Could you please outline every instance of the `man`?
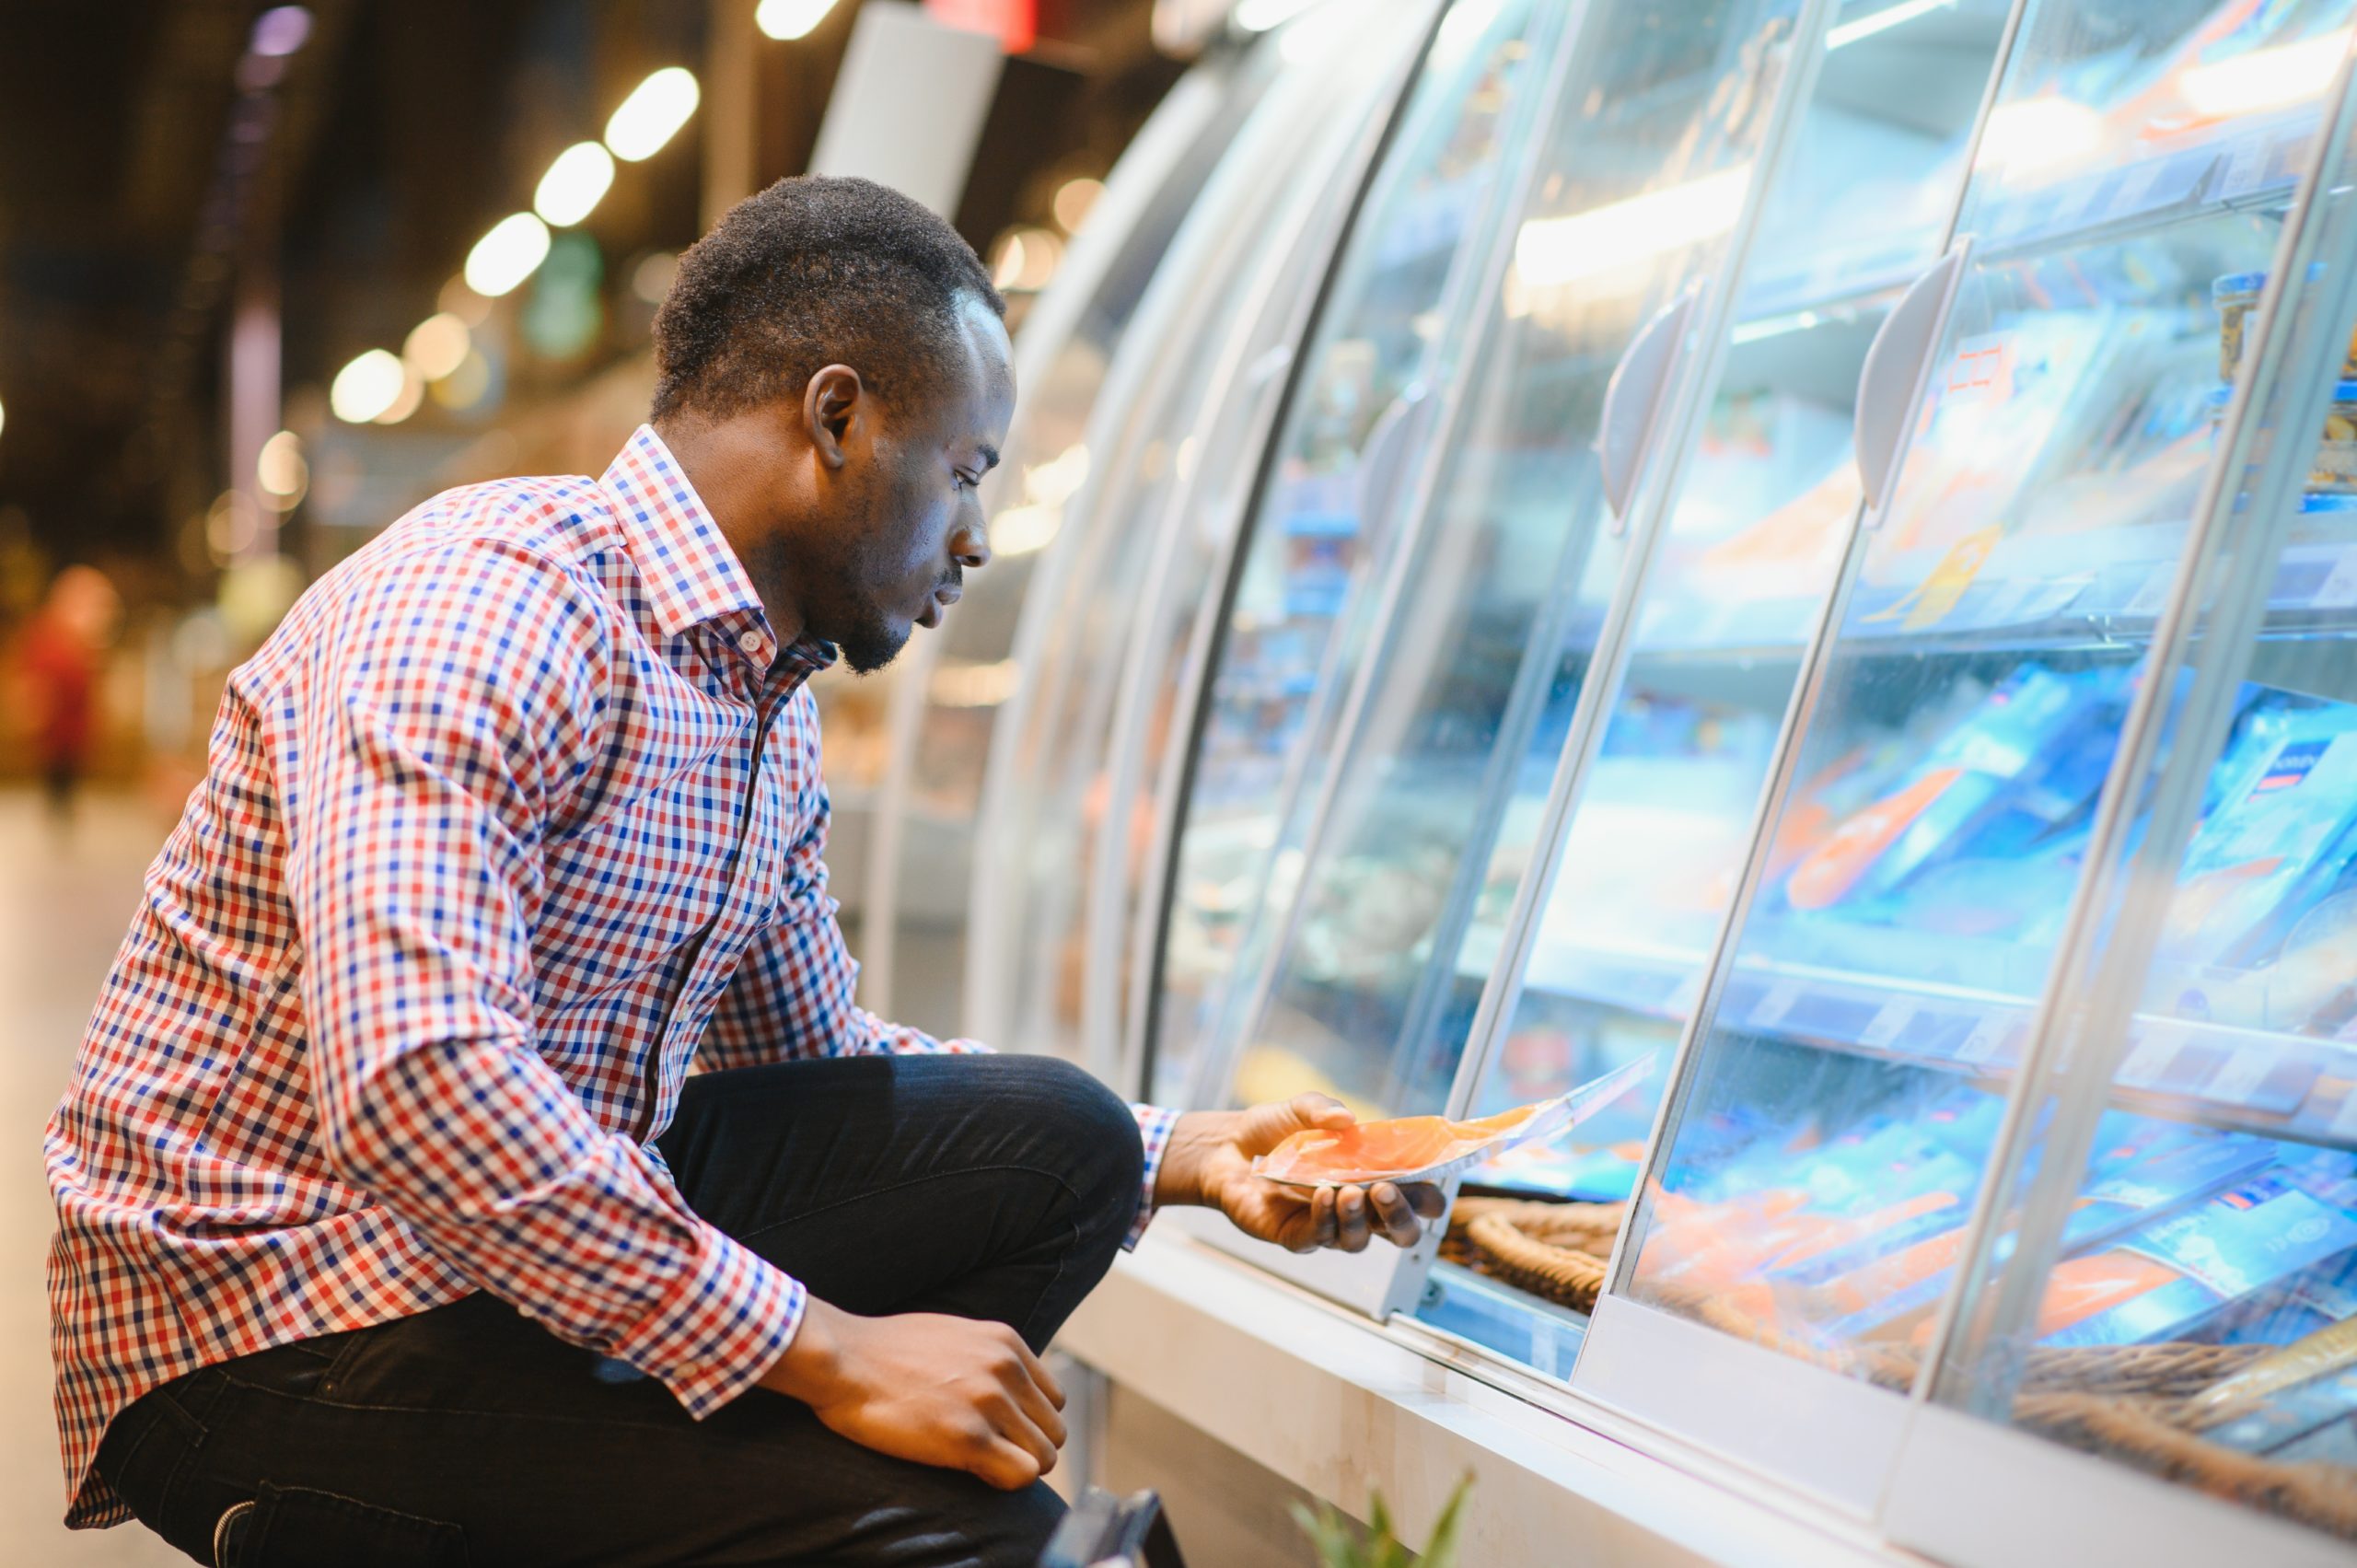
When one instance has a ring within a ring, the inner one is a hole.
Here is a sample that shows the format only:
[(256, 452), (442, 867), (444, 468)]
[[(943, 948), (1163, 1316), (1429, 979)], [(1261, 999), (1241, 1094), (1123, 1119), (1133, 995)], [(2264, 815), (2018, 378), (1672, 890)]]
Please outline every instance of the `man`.
[(1318, 1097), (1237, 1114), (1131, 1109), (1069, 1066), (935, 1041), (860, 1011), (819, 860), (827, 819), (808, 675), (835, 657), (877, 668), (990, 558), (975, 490), (1004, 437), (1015, 393), (1000, 301), (970, 249), (915, 203), (865, 181), (795, 179), (744, 203), (687, 255), (657, 321), (655, 412), (600, 479), (524, 479), (433, 499), (315, 586), (224, 696), (204, 781), (157, 864), (47, 1141), (60, 1228), (50, 1272), (70, 1524), (140, 1520), (202, 1562), (1030, 1564), (1051, 1529), (1062, 1395), (1038, 1353), (1156, 1205), (1215, 1204), (1250, 1233), (1298, 1249), (1412, 1240), (1437, 1196), (1387, 1186), (1303, 1199), (1251, 1175), (1249, 1158), (1297, 1127), (1350, 1120)]

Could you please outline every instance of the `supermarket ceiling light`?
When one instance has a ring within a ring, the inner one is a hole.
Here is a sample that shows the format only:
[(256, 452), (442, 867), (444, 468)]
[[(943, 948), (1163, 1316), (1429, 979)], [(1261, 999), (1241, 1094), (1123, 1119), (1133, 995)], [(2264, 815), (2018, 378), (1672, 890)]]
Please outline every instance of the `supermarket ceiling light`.
[(424, 399), (425, 384), (404, 367), (401, 385), (391, 403), (375, 416), (373, 423), (389, 425), (400, 424), (416, 412)]
[(290, 497), (299, 494), (308, 482), (308, 470), (300, 439), (294, 432), (281, 429), (262, 445), (257, 459), (257, 478), (262, 490), (274, 496)]
[(1318, 4), (1319, 0), (1240, 0), (1231, 15), (1235, 25), (1244, 30), (1257, 32), (1271, 30)]
[(2178, 89), (2189, 106), (2202, 115), (2222, 118), (2264, 110), (2320, 97), (2329, 87), (2351, 43), (2351, 29), (2341, 29), (2293, 43), (2267, 48), (2215, 64), (2187, 68), (2178, 78)]
[(1751, 168), (1746, 163), (1690, 181), (1562, 217), (1527, 221), (1516, 239), (1515, 266), (1524, 288), (1553, 287), (1612, 272), (1727, 231), (1737, 219)]
[(597, 141), (578, 143), (559, 155), (539, 182), (534, 197), (534, 212), (552, 228), (578, 225), (591, 214), (612, 183), (615, 168), (613, 158), (605, 146)]
[(1076, 232), (1102, 196), (1104, 188), (1100, 180), (1088, 177), (1079, 177), (1064, 181), (1053, 194), (1051, 209), (1058, 224), (1068, 233)]
[(1951, 7), (1956, 0), (1901, 0), (1897, 4), (1830, 29), (1826, 36), (1828, 51), (1842, 48), (1934, 11)]
[(684, 67), (669, 66), (654, 72), (616, 109), (606, 128), (605, 143), (615, 157), (633, 162), (641, 161), (659, 151), (695, 111), (701, 98), (696, 77)]
[(418, 323), (405, 341), (401, 357), (411, 372), (424, 382), (437, 381), (452, 373), (465, 361), (471, 348), (471, 336), (465, 321), (454, 313), (440, 312)]
[(836, 0), (762, 0), (755, 14), (755, 24), (764, 35), (773, 40), (787, 41), (802, 39), (816, 29), (833, 8)]
[(2075, 100), (2049, 97), (2006, 104), (1991, 111), (1982, 133), (1980, 153), (1981, 161), (2015, 172), (2031, 171), (2081, 157), (2099, 146), (2105, 126), (2098, 111)]
[(463, 274), (468, 287), (488, 299), (508, 294), (538, 269), (549, 252), (552, 238), (545, 224), (533, 213), (517, 213), (503, 220), (479, 240), (469, 254)]
[(401, 360), (385, 349), (370, 349), (341, 368), (330, 388), (331, 409), (338, 419), (354, 424), (371, 422), (397, 403), (402, 393), (407, 377)]

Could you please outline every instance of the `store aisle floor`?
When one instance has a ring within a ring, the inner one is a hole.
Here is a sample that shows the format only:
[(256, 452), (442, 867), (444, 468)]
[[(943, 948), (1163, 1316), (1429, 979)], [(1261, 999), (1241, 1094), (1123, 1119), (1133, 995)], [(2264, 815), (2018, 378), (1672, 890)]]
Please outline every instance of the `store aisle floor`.
[(42, 1267), (52, 1224), (41, 1164), (41, 1131), (67, 1078), (79, 1035), (137, 897), (141, 877), (168, 826), (149, 808), (122, 796), (85, 799), (71, 831), (60, 835), (30, 791), (0, 791), (0, 1564), (65, 1568), (142, 1568), (187, 1561), (135, 1525), (102, 1532), (67, 1532), (61, 1524), (63, 1495), (52, 1411)]

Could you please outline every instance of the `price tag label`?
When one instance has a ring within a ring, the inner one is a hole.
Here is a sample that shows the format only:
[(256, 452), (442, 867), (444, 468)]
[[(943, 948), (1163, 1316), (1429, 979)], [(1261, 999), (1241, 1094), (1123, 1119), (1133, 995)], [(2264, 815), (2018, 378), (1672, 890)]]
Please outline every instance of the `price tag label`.
[(2160, 1082), (2191, 1031), (2181, 1025), (2162, 1023), (2145, 1026), (2137, 1034), (2133, 1047), (2118, 1070), (2115, 1082), (2146, 1088)]
[(2247, 1104), (2276, 1067), (2280, 1059), (2275, 1051), (2250, 1042), (2235, 1050), (2200, 1092), (2203, 1098), (2236, 1105)]
[(2357, 550), (2340, 552), (2329, 572), (2315, 593), (2312, 603), (2316, 609), (2345, 609), (2357, 605)]
[(2123, 615), (2143, 618), (2156, 617), (2167, 604), (2173, 584), (2172, 569), (2165, 568), (2151, 575), (2130, 599), (2123, 609)]
[(2011, 1021), (2004, 1018), (1991, 1017), (1980, 1020), (1959, 1046), (1956, 1053), (1958, 1059), (1975, 1064), (1985, 1064), (1997, 1056), (2014, 1029)]
[(1858, 1038), (1861, 1044), (1875, 1050), (1888, 1049), (1901, 1035), (1916, 1016), (1917, 1009), (1911, 1003), (1893, 1002), (1883, 1006), (1861, 1028)]
[(1782, 1023), (1803, 994), (1800, 985), (1793, 980), (1779, 980), (1771, 985), (1751, 1009), (1749, 1021), (1753, 1027), (1763, 1029), (1773, 1029)]
[(2221, 199), (2231, 199), (2258, 187), (2263, 182), (2270, 162), (2270, 146), (2266, 140), (2254, 134), (2244, 138), (2235, 147), (2228, 162), (2217, 193)]

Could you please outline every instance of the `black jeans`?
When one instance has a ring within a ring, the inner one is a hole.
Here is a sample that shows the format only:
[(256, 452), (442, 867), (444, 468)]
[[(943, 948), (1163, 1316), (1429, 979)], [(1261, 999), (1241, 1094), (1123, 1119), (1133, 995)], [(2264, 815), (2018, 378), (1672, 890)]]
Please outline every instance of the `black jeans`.
[[(212, 1562), (216, 1527), (238, 1505), (230, 1563), (255, 1565), (807, 1563), (880, 1568), (1031, 1568), (1063, 1509), (1043, 1482), (1006, 1494), (963, 1473), (889, 1459), (833, 1434), (801, 1403), (755, 1388), (699, 1423), (656, 1381), (549, 1335), (498, 1298), (482, 1294), (396, 1322), (277, 1347), (197, 1371), (145, 1394), (110, 1423), (97, 1465), (141, 1521), (200, 1562)], [(1133, 1119), (1117, 1098), (1079, 1070), (1045, 1058), (869, 1057), (741, 1069), (691, 1078), (660, 1148), (693, 1208), (840, 1307), (865, 1315), (923, 1309), (1006, 1321), (1039, 1350), (1107, 1270), (1137, 1211), (1142, 1154)]]

